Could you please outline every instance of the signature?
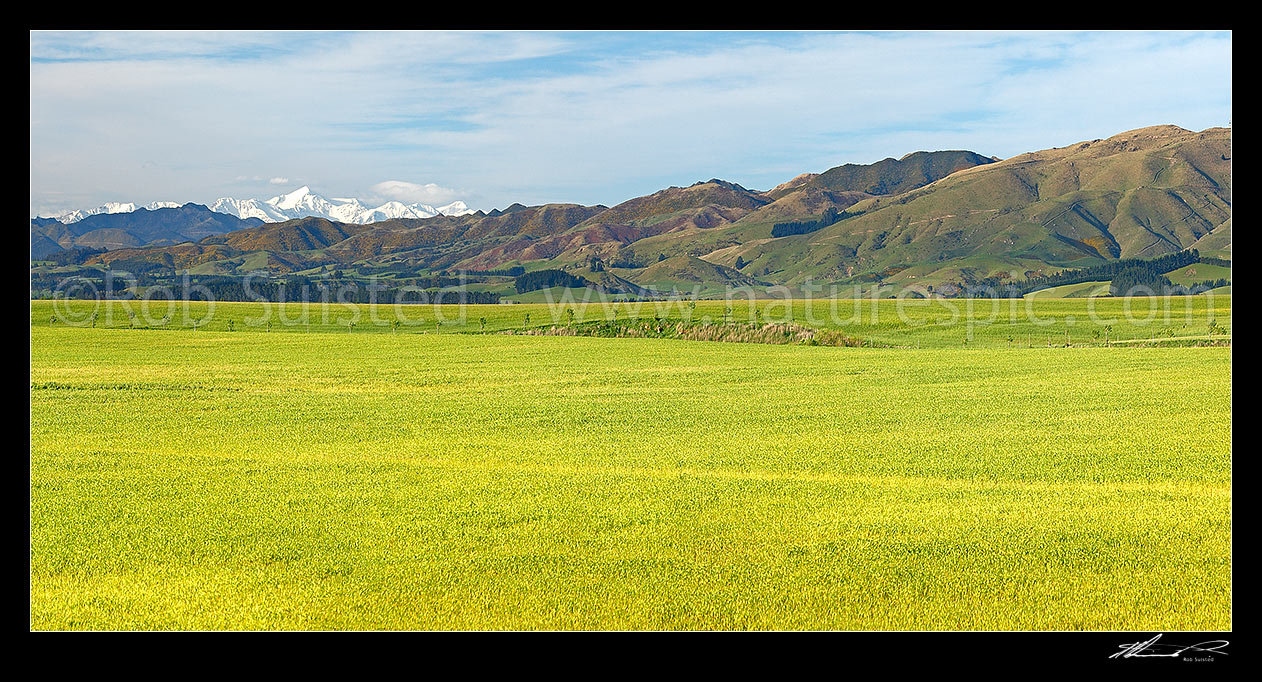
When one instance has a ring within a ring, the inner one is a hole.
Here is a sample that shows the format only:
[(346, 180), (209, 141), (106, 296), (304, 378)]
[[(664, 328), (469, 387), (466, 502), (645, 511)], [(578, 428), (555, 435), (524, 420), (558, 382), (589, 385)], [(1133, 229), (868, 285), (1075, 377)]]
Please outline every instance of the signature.
[(1216, 653), (1227, 655), (1222, 649), (1230, 643), (1226, 640), (1211, 640), (1191, 645), (1178, 645), (1158, 643), (1163, 634), (1159, 634), (1146, 641), (1119, 645), (1119, 651), (1113, 654), (1108, 658), (1136, 658), (1165, 657), (1176, 658), (1187, 652), (1197, 652)]

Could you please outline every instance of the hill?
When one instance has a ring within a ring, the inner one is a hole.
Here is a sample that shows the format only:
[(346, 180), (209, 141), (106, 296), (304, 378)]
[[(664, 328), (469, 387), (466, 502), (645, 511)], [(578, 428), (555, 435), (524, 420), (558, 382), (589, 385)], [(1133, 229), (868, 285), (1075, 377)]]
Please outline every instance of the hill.
[(695, 289), (701, 296), (723, 293), (727, 288), (756, 287), (766, 284), (735, 269), (688, 256), (675, 256), (658, 262), (645, 268), (620, 270), (621, 275), (644, 287), (661, 291), (676, 289), (690, 295)]
[(782, 186), (768, 194), (777, 199), (791, 192), (810, 188), (846, 192), (860, 192), (871, 195), (899, 194), (925, 185), (959, 171), (997, 161), (994, 157), (986, 157), (971, 151), (952, 150), (931, 152), (920, 151), (909, 154), (899, 159), (888, 158), (873, 164), (846, 164), (805, 179), (796, 185)]
[(746, 264), (741, 271), (790, 284), (811, 280), (849, 283), (867, 281), (900, 284), (898, 273), (920, 267), (922, 279), (963, 282), (990, 276), (1021, 278), (1027, 273), (1123, 258), (1150, 258), (1192, 247), (1204, 240), (1229, 257), (1231, 191), (1230, 130), (1218, 128), (1196, 133), (1172, 126), (1158, 126), (964, 169), (922, 187), (900, 194), (863, 199), (847, 208), (848, 218), (810, 234), (770, 238), (770, 221), (751, 214), (740, 222), (748, 227), (738, 248), (718, 248), (702, 258), (731, 266), (739, 256)]

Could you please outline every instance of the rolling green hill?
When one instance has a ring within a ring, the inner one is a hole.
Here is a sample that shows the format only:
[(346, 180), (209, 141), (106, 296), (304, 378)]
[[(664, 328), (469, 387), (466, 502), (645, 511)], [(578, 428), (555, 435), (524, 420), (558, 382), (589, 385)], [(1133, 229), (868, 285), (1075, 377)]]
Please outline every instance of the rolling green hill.
[[(1214, 128), (1197, 134), (1171, 126), (1159, 126), (965, 169), (910, 192), (861, 200), (846, 210), (854, 216), (811, 234), (772, 238), (745, 241), (739, 249), (720, 249), (701, 257), (730, 266), (739, 255), (747, 265), (741, 271), (790, 284), (809, 279), (844, 282), (888, 278), (904, 269), (931, 264), (967, 272), (962, 277), (1023, 276), (1011, 268), (1012, 261), (1042, 263), (1035, 271), (1131, 257), (1149, 258), (1185, 249), (1208, 237), (1217, 251), (1230, 253), (1230, 130)], [(740, 221), (745, 226), (759, 225), (756, 213)]]
[(1231, 268), (1223, 266), (1204, 263), (1199, 263), (1187, 266), (1166, 274), (1167, 278), (1175, 284), (1190, 286), (1199, 282), (1223, 280), (1231, 281), (1232, 275)]
[(1051, 299), (1056, 298), (1091, 298), (1109, 295), (1109, 281), (1093, 281), (1059, 286), (1040, 290), (1026, 294), (1025, 298)]

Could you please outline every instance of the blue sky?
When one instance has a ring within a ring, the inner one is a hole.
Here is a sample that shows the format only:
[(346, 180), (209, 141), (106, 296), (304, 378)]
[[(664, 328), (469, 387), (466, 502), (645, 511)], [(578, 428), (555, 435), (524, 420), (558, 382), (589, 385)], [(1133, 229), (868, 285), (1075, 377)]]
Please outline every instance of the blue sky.
[(964, 149), (1004, 157), (1169, 122), (1193, 130), (1228, 125), (1231, 117), (1231, 32), (1220, 32), (343, 32), (31, 32), (31, 215), (122, 201), (212, 201), (217, 197), (267, 198), (305, 184), (324, 196), (443, 204), (459, 199), (478, 209), (555, 202), (610, 205), (666, 187), (718, 177), (758, 189), (845, 163), (869, 163), (919, 150)]

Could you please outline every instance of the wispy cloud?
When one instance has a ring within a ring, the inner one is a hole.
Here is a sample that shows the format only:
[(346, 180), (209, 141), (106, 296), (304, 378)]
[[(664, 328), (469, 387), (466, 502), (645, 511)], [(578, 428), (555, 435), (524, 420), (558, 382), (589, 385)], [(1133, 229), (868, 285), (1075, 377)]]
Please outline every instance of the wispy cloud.
[[(1165, 122), (1198, 129), (1228, 123), (1231, 105), (1231, 33), (1117, 32), (720, 33), (365, 32), (31, 33), (31, 207), (90, 194), (102, 200), (208, 200), (230, 192), (268, 192), (268, 166), (300, 170), (305, 182), (328, 195), (369, 194), (444, 203), (448, 186), (475, 188), (488, 207), (516, 202), (571, 201), (608, 204), (663, 187), (718, 175), (752, 187), (769, 187), (795, 175), (848, 162), (869, 162), (922, 149), (965, 148), (1000, 157)], [(381, 177), (424, 180), (381, 182)]]

